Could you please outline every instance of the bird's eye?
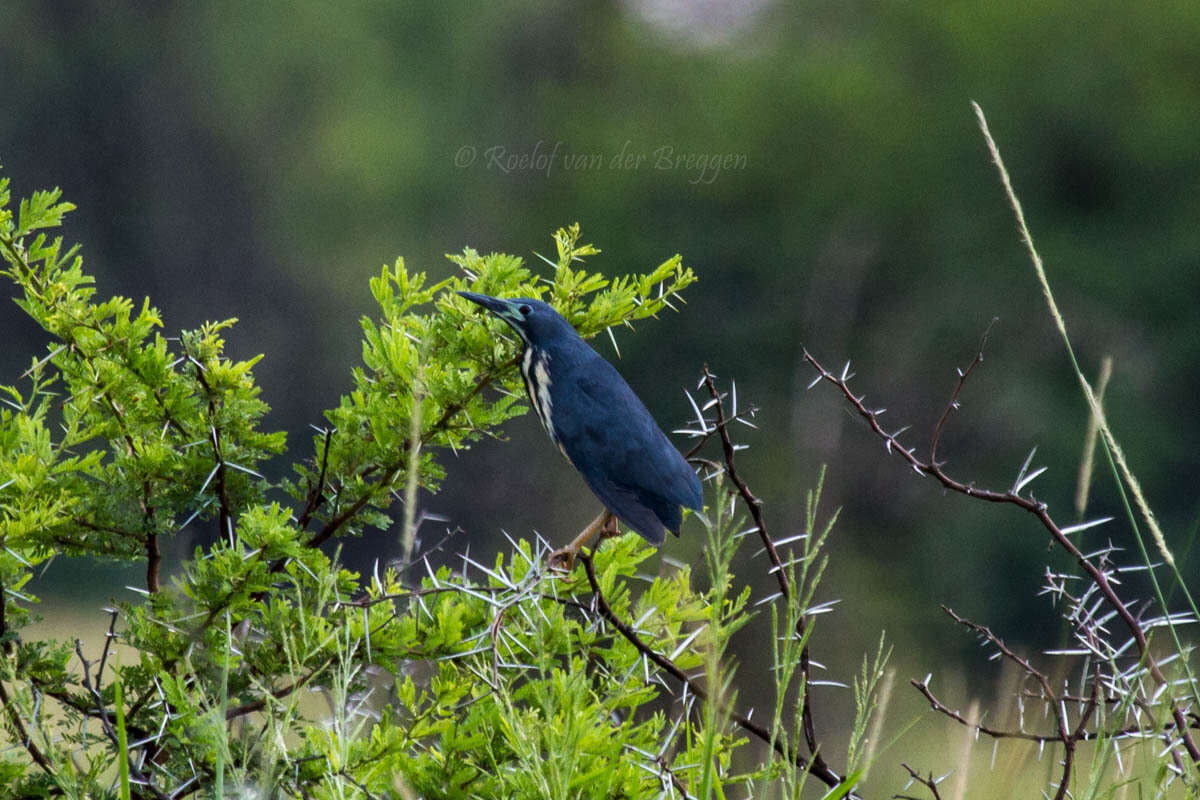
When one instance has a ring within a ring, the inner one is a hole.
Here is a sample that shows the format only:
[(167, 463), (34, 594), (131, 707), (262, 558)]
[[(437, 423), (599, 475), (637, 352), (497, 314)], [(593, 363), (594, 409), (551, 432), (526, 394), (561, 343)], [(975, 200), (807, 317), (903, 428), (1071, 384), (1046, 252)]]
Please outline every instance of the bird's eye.
[(532, 309), (530, 305), (524, 304), (526, 305), (521, 305), (518, 309), (522, 316), (527, 316), (531, 313)]

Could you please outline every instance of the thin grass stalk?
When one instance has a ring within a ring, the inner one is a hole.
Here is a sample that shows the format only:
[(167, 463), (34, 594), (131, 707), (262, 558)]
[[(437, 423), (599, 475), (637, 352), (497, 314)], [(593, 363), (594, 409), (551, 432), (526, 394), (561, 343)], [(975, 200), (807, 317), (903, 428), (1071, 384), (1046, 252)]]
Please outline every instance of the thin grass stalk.
[[(225, 615), (225, 652), (222, 663), (219, 713), (217, 720), (223, 732), (227, 735), (226, 718), (228, 707), (228, 689), (231, 655), (233, 648), (233, 640), (230, 614), (227, 608)], [(225, 753), (227, 749), (227, 742), (222, 741), (222, 746), (217, 748), (215, 755), (214, 800), (222, 800), (224, 796)]]
[(424, 391), (422, 377), (421, 360), (418, 359), (411, 398), (409, 442), (407, 457), (402, 534), (402, 563), (409, 563), (415, 546), (416, 534), (416, 513), (420, 466), (420, 455), (422, 440), (422, 415)]
[(1051, 290), (1041, 257), (1035, 247), (1020, 204), (997, 146), (991, 134), (981, 107), (976, 103), (972, 103), (992, 158), (1000, 176), (1007, 198), (1014, 213), (1022, 240), (1031, 259), (1048, 308), (1063, 341), (1068, 356), (1089, 406), (1113, 458), (1119, 469), (1118, 473), (1127, 483), (1164, 559), (1174, 567), (1174, 558), (1166, 544), (1165, 539), (1136, 479), (1129, 468), (1122, 450), (1112, 433), (1100, 403), (1081, 370), (1067, 331), (1065, 321)]
[(120, 800), (131, 800), (131, 787), (126, 722), (123, 704), (123, 693), (121, 676), (119, 666), (114, 671), (114, 706), (116, 718), (116, 729), (118, 742), (119, 792)]
[[(1064, 344), (1068, 356), (1102, 436), (1110, 469), (1117, 478), (1117, 488), (1130, 523), (1157, 600), (1165, 617), (1177, 654), (1186, 653), (1149, 555), (1125, 490), (1126, 486), (1149, 529), (1161, 556), (1173, 572), (1177, 585), (1184, 594), (1193, 616), (1200, 619), (1200, 611), (1178, 568), (1175, 559), (1135, 477), (1130, 469), (1120, 446), (1112, 433), (1101, 405), (1080, 367), (1067, 332), (1065, 321), (1051, 290), (1041, 257), (1034, 245), (1022, 208), (996, 143), (990, 132), (983, 110), (977, 103), (972, 103), (979, 125), (1017, 222), (1022, 241), (1032, 262), (1047, 305)], [(1188, 661), (1185, 657), (1182, 662), (1193, 698), (1200, 703), (1200, 687)]]
[[(1093, 412), (1090, 416), (1078, 475), (1075, 507), (1077, 518), (1082, 521), (1086, 510), (1093, 472), (1095, 451), (1099, 433), (1099, 420)], [(1105, 356), (1102, 361), (1095, 391), (1098, 403), (1102, 404), (1108, 383), (1111, 378), (1113, 366), (1112, 356)]]
[(862, 779), (867, 780), (872, 765), (879, 752), (879, 743), (882, 739), (884, 723), (890, 703), (894, 686), (896, 671), (894, 667), (888, 667), (884, 672), (877, 696), (876, 704), (867, 736), (862, 768)]
[[(727, 696), (733, 670), (723, 667), (722, 663), (729, 634), (726, 630), (725, 600), (731, 594), (731, 576), (730, 565), (738, 543), (733, 537), (735, 521), (725, 502), (717, 501), (713, 523), (706, 526), (708, 542), (706, 557), (710, 578), (710, 595), (709, 642), (705, 662), (705, 671), (710, 694), (704, 709), (705, 724), (702, 736), (702, 760), (704, 767), (699, 797), (705, 800), (721, 794), (721, 780), (717, 758), (720, 735), (728, 723), (728, 706), (733, 700)], [(719, 484), (716, 496), (721, 497), (723, 493)]]

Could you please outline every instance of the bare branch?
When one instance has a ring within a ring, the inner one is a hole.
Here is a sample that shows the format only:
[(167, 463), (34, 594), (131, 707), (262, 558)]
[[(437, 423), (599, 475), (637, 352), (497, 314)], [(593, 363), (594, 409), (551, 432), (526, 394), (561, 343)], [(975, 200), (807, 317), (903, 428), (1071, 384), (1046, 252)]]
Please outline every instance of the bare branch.
[(984, 350), (991, 330), (999, 318), (993, 318), (982, 335), (976, 355), (966, 369), (958, 371), (958, 380), (945, 409), (934, 427), (930, 444), (930, 463), (937, 464), (937, 447), (943, 430), (951, 413), (959, 408), (959, 397), (968, 378), (975, 368), (982, 363)]
[[(923, 777), (913, 768), (906, 763), (902, 762), (901, 766), (910, 774), (911, 780), (920, 784), (929, 790), (934, 800), (941, 800), (941, 796), (937, 787), (941, 779), (934, 779), (931, 772), (928, 777)], [(908, 795), (897, 794), (893, 797), (903, 800), (917, 800), (919, 799)]]
[[(760, 539), (772, 565), (769, 573), (774, 574), (779, 585), (781, 597), (790, 598), (793, 590), (788, 577), (788, 572), (769, 533), (763, 512), (761, 500), (755, 496), (738, 472), (734, 462), (736, 450), (728, 431), (728, 424), (737, 417), (727, 417), (721, 393), (716, 385), (715, 377), (705, 364), (703, 384), (709, 392), (716, 416), (712, 431), (718, 434), (722, 447), (725, 473), (736, 488), (754, 523)], [(815, 728), (815, 716), (812, 704), (811, 681), (812, 665), (809, 647), (806, 641), (800, 652), (800, 671), (802, 684), (801, 725), (812, 760), (814, 774), (821, 772), (836, 775), (824, 760)], [(797, 621), (795, 633), (798, 639), (804, 639), (808, 623), (808, 615), (801, 615)]]
[[(1081, 552), (1051, 516), (1045, 503), (1038, 500), (1031, 494), (1023, 495), (1013, 489), (1002, 492), (978, 488), (952, 478), (932, 456), (926, 461), (917, 456), (914, 449), (905, 448), (880, 425), (877, 412), (870, 410), (850, 388), (845, 377), (840, 377), (829, 371), (805, 348), (802, 356), (819, 374), (819, 378), (837, 387), (844, 397), (865, 421), (874, 433), (884, 441), (890, 452), (895, 452), (920, 474), (932, 476), (946, 489), (985, 501), (1015, 506), (1034, 516), (1055, 542), (1076, 561), (1129, 631), (1140, 659), (1157, 685), (1164, 688), (1168, 682), (1148, 644), (1145, 632), (1128, 606), (1117, 594), (1103, 567)], [(1182, 744), (1192, 762), (1200, 762), (1200, 751), (1189, 731), (1187, 720), (1178, 703), (1171, 702), (1171, 713)], [(939, 421), (937, 431), (930, 441), (935, 446), (950, 408), (954, 407), (965, 379), (982, 358), (980, 353), (968, 369), (960, 372), (960, 378), (947, 411)]]
[(725, 414), (722, 396), (715, 384), (715, 377), (705, 364), (704, 369), (704, 382), (715, 404), (716, 418), (715, 430), (719, 436), (722, 446), (726, 474), (736, 488), (753, 520), (774, 568), (774, 573), (784, 597), (789, 597), (791, 593), (788, 577), (773, 541), (769, 535), (762, 511), (762, 502), (753, 493), (734, 467), (735, 449), (728, 431), (728, 419)]

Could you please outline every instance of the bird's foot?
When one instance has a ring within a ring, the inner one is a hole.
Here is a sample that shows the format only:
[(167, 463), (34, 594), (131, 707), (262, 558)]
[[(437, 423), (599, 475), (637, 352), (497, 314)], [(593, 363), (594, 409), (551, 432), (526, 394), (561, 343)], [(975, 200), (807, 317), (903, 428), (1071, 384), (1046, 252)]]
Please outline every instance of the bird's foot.
[(566, 547), (553, 551), (547, 559), (547, 565), (550, 570), (569, 574), (573, 570), (576, 557), (582, 547), (586, 546), (598, 534), (601, 539), (616, 536), (619, 532), (616, 517), (606, 509), (583, 529), (577, 537)]
[(552, 551), (547, 560), (547, 566), (550, 571), (559, 573), (570, 574), (573, 570), (577, 553), (577, 548), (569, 546)]
[(618, 537), (620, 533), (617, 520), (615, 516), (608, 514), (607, 517), (600, 527), (599, 536), (599, 540)]

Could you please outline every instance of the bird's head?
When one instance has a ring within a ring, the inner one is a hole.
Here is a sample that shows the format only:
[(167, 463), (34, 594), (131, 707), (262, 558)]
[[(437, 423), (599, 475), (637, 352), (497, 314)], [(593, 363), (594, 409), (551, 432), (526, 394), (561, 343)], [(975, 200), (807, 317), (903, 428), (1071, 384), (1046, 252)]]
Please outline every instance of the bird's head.
[(504, 321), (516, 331), (525, 344), (544, 346), (558, 337), (576, 335), (571, 325), (547, 303), (533, 298), (499, 298), (461, 290), (458, 294), (479, 305)]

